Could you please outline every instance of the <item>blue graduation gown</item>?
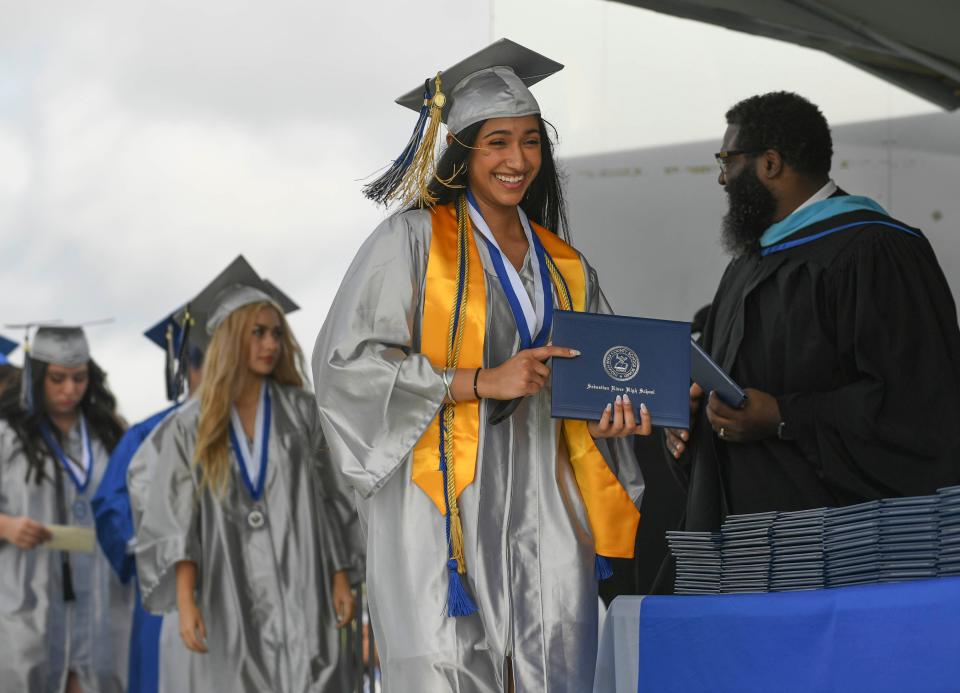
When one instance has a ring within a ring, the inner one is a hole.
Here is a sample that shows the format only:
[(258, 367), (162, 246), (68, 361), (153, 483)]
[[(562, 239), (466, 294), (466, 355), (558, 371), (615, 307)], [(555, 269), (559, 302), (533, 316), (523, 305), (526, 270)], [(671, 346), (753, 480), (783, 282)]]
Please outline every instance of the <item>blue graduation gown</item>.
[[(174, 405), (132, 426), (122, 437), (111, 456), (106, 470), (92, 502), (99, 544), (121, 581), (126, 585), (136, 573), (134, 556), (127, 552), (127, 544), (135, 535), (126, 478), (129, 465), (137, 450), (158, 424), (176, 409)], [(138, 585), (130, 640), (128, 684), (128, 693), (157, 693), (158, 683), (159, 641), (163, 617), (148, 613), (142, 606)]]

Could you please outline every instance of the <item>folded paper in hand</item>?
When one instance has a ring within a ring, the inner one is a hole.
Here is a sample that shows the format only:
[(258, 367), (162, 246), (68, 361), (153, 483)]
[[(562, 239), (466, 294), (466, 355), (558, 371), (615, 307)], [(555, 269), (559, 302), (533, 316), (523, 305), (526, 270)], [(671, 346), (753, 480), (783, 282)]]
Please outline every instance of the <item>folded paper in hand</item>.
[(42, 548), (54, 550), (88, 553), (94, 552), (96, 540), (94, 528), (62, 525), (48, 525), (47, 529), (52, 533), (52, 539), (42, 544)]

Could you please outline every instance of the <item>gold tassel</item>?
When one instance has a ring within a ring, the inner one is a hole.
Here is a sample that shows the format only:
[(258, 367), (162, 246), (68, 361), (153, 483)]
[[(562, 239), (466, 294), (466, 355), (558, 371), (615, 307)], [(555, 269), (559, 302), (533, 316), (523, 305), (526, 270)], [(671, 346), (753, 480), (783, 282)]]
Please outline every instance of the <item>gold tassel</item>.
[(463, 548), (464, 540), (462, 530), (461, 522), (458, 509), (451, 510), (451, 540), (453, 557), (457, 562), (457, 571), (461, 574), (466, 574), (466, 569)]
[(446, 405), (443, 412), (445, 427), (445, 447), (447, 451), (447, 486), (446, 490), (450, 520), (450, 537), (452, 558), (457, 561), (457, 572), (463, 575), (466, 571), (464, 555), (464, 540), (457, 498), (453, 459), (453, 422), (454, 418), (453, 405)]
[(434, 93), (429, 102), (429, 118), (420, 143), (409, 166), (403, 175), (396, 191), (392, 197), (399, 198), (403, 207), (415, 202), (428, 207), (434, 205), (439, 199), (429, 191), (429, 184), (434, 176), (439, 135), (442, 122), (442, 112), (446, 102), (446, 97), (442, 90), (441, 72), (436, 74)]

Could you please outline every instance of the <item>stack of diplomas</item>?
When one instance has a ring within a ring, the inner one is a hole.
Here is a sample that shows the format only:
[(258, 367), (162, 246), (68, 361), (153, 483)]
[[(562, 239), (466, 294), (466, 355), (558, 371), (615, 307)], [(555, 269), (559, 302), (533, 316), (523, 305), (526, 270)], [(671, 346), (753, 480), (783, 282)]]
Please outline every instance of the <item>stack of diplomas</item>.
[(917, 579), (936, 576), (939, 539), (937, 519), (938, 496), (888, 499), (828, 510), (825, 522), (827, 585), (836, 586)]
[(771, 548), (770, 543), (770, 528), (776, 516), (775, 512), (759, 513), (728, 516), (721, 528), (722, 544), (721, 552), (722, 562), (721, 593), (731, 593), (767, 592), (769, 588)]
[(937, 575), (937, 558), (940, 547), (938, 519), (940, 498), (936, 495), (928, 496), (887, 499), (881, 500), (879, 521), (881, 526), (880, 555), (880, 581), (885, 582), (929, 578)]
[(822, 508), (790, 512), (729, 515), (719, 533), (667, 531), (668, 544), (677, 564), (677, 594), (692, 594), (788, 591), (923, 579), (939, 576), (960, 576), (960, 486), (939, 489), (937, 495), (883, 499), (837, 508)]
[(628, 395), (638, 419), (641, 402), (648, 408), (653, 425), (687, 428), (689, 424), (689, 395), (691, 364), (690, 323), (556, 310), (554, 317), (552, 340), (554, 345), (580, 350), (580, 356), (573, 358), (557, 358), (552, 360), (552, 417), (599, 421), (605, 407), (619, 396)]
[(825, 586), (825, 565), (823, 535), (825, 508), (778, 513), (771, 529), (771, 566), (770, 591), (792, 591), (822, 588)]
[(938, 521), (939, 537), (938, 574), (945, 576), (955, 576), (960, 575), (960, 486), (938, 489), (939, 502)]
[(667, 531), (666, 535), (670, 550), (676, 561), (676, 574), (675, 593), (680, 594), (715, 594), (719, 592), (721, 577), (721, 534), (714, 532), (693, 532)]

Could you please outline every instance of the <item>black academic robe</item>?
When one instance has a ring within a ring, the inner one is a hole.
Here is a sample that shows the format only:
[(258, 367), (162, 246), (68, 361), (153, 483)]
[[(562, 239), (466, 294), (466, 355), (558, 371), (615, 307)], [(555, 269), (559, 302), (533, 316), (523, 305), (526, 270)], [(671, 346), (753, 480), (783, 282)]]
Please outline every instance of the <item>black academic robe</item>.
[(716, 530), (727, 514), (796, 510), (825, 506), (840, 506), (877, 498), (933, 493), (938, 487), (960, 483), (960, 337), (954, 300), (931, 246), (921, 232), (874, 211), (844, 213), (801, 230), (788, 240), (795, 246), (763, 256), (756, 254), (736, 258), (729, 264), (718, 288), (703, 335), (704, 348), (740, 385), (776, 395), (790, 441), (774, 438), (748, 443), (726, 443), (711, 430), (703, 409), (683, 461), (670, 460), (688, 484), (685, 530)]

